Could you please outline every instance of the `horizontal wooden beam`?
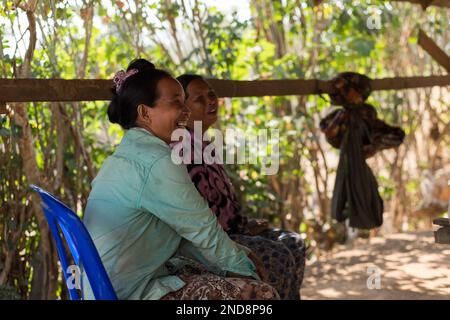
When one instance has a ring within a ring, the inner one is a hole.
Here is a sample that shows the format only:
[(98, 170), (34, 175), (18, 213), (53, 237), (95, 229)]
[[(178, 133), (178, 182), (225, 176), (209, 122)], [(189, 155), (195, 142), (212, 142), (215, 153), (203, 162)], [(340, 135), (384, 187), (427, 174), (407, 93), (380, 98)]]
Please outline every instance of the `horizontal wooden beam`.
[(371, 86), (373, 91), (386, 90), (396, 90), (409, 89), (431, 87), (436, 86), (445, 87), (450, 86), (450, 75), (441, 75), (439, 76), (427, 76), (405, 77), (399, 77), (379, 79), (375, 79), (371, 81)]
[[(112, 80), (79, 80), (51, 79), (0, 79), (0, 100), (8, 102), (29, 102), (52, 101), (86, 101), (111, 100), (111, 94)], [(330, 80), (307, 80), (303, 79), (291, 80), (266, 80), (244, 81), (209, 79), (210, 83), (220, 97), (233, 97), (307, 95), (320, 94), (330, 92), (331, 84)], [(397, 77), (371, 80), (372, 90), (396, 90), (440, 86), (450, 86), (450, 75), (442, 75), (438, 76), (414, 77)]]
[(429, 37), (427, 35), (423, 30), (419, 29), (418, 40), (418, 44), (437, 62), (446, 69), (446, 71), (450, 73), (450, 56), (447, 55), (445, 51), (444, 51)]
[[(385, 1), (392, 2), (407, 2), (415, 4), (421, 5), (423, 9), (425, 9), (430, 6), (434, 6), (446, 8), (450, 8), (450, 0), (387, 0)], [(314, 0), (314, 5), (318, 5), (322, 3), (324, 1), (322, 0)]]
[(112, 80), (76, 80), (54, 79), (0, 79), (0, 100), (8, 102), (28, 102), (51, 101), (83, 101), (110, 100), (112, 96), (110, 90), (113, 84)]
[(421, 5), (423, 9), (425, 9), (430, 6), (435, 6), (439, 7), (450, 8), (450, 0), (388, 0), (386, 1), (395, 2), (408, 2)]
[(325, 93), (330, 91), (331, 87), (330, 81), (322, 80), (307, 80), (303, 79), (289, 80), (264, 80), (244, 81), (209, 79), (207, 80), (220, 97), (249, 97), (253, 96), (257, 97), (266, 96), (277, 96), (300, 95), (305, 95)]

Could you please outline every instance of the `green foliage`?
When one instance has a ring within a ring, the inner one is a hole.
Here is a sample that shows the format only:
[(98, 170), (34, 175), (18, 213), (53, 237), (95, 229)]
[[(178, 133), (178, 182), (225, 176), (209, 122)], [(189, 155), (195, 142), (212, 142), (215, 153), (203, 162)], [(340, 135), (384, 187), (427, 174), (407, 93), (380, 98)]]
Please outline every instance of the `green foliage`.
[[(416, 35), (408, 32), (419, 26), (433, 31), (441, 41), (448, 26), (448, 16), (433, 7), (424, 12), (412, 4), (392, 5), (385, 1), (359, 1), (347, 0), (325, 1), (315, 8), (310, 1), (281, 1), (253, 0), (246, 2), (252, 18), (243, 20), (240, 11), (228, 12), (204, 0), (192, 1), (171, 0), (145, 1), (61, 1), (40, 1), (36, 11), (38, 41), (31, 65), (31, 76), (35, 78), (112, 78), (115, 72), (126, 67), (130, 60), (139, 57), (147, 58), (161, 68), (169, 70), (175, 75), (190, 71), (210, 77), (240, 80), (308, 78), (328, 79), (343, 71), (355, 71), (374, 77), (432, 73), (433, 69), (430, 59), (416, 60)], [(277, 97), (225, 99), (220, 110), (220, 126), (222, 130), (233, 127), (255, 135), (261, 129), (279, 129), (280, 169), (276, 176), (261, 175), (261, 163), (231, 165), (227, 168), (248, 216), (269, 218), (274, 225), (292, 229), (308, 237), (311, 247), (325, 241), (325, 236), (341, 228), (331, 221), (327, 204), (331, 195), (337, 152), (330, 149), (317, 127), (320, 116), (330, 105), (326, 97)], [(108, 102), (85, 102), (81, 103), (28, 103), (29, 122), (34, 136), (34, 148), (38, 167), (45, 178), (45, 184), (81, 215), (89, 193), (91, 180), (89, 162), (96, 172), (124, 134), (118, 126), (108, 124), (106, 113)], [(6, 204), (0, 213), (0, 237), (3, 253), (17, 246), (15, 257), (19, 271), (7, 277), (25, 299), (29, 296), (40, 231), (34, 218), (21, 225), (17, 223), (20, 209), (29, 217), (33, 216), (23, 165), (17, 142), (21, 135), (20, 127), (9, 118), (0, 117), (0, 155), (5, 167), (0, 170), (0, 197)], [(27, 19), (22, 9), (13, 10), (14, 1), (3, 1), (0, 11), (0, 77), (17, 77), (17, 67), (22, 64), (26, 47)], [(375, 92), (370, 99), (383, 119), (403, 126), (407, 134), (415, 135), (422, 122), (410, 95), (394, 92)], [(384, 168), (379, 168), (380, 193), (387, 202), (402, 194), (397, 189), (403, 186), (410, 202), (416, 202), (419, 180), (416, 176), (403, 185), (392, 176), (397, 164), (394, 160)], [(381, 29), (368, 29), (367, 20), (371, 16), (381, 17)], [(91, 3), (95, 17), (90, 29), (85, 8)], [(3, 234), (11, 235), (16, 232), (22, 235), (14, 242), (4, 241)], [(443, 112), (442, 120), (448, 123), (448, 112)], [(87, 33), (90, 37), (87, 52), (85, 46)], [(64, 297), (63, 287), (59, 285), (58, 294)], [(430, 164), (424, 160), (419, 162), (426, 168)], [(83, 71), (83, 58), (87, 62)]]

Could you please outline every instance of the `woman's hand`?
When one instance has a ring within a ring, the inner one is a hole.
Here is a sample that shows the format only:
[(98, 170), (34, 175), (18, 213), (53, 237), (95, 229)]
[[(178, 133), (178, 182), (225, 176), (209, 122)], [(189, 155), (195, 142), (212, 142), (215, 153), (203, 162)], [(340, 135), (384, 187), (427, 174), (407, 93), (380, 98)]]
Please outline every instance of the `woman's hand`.
[[(268, 280), (268, 275), (266, 270), (262, 262), (253, 252), (249, 252), (248, 255), (249, 259), (253, 262), (256, 268), (256, 271), (259, 276), (263, 282), (267, 282)], [(227, 277), (239, 278), (254, 279), (251, 277), (242, 275), (231, 272), (227, 272)]]
[(266, 230), (269, 228), (269, 224), (268, 220), (264, 219), (250, 219), (247, 224), (246, 227), (246, 233), (253, 236), (257, 235)]

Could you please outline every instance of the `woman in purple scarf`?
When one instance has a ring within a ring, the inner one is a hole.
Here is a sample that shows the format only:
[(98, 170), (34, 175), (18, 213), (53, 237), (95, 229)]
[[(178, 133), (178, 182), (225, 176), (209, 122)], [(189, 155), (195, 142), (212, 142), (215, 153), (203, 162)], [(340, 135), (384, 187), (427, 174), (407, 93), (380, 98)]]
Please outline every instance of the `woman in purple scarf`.
[[(267, 220), (260, 219), (256, 220), (247, 218), (241, 214), (241, 205), (237, 198), (232, 184), (222, 164), (215, 163), (207, 164), (203, 159), (199, 165), (194, 163), (195, 152), (194, 143), (194, 121), (202, 121), (202, 134), (218, 120), (218, 98), (214, 91), (202, 76), (186, 74), (177, 78), (185, 90), (186, 104), (191, 110), (191, 115), (187, 127), (191, 130), (192, 158), (191, 164), (187, 165), (190, 176), (198, 191), (207, 201), (212, 212), (216, 214), (220, 224), (233, 240), (249, 248), (262, 262), (268, 273), (268, 283), (278, 290), (281, 299), (300, 299), (299, 291), (303, 278), (305, 263), (305, 246), (299, 234), (277, 229), (270, 229)], [(202, 155), (204, 149), (209, 143), (196, 142), (202, 144)]]

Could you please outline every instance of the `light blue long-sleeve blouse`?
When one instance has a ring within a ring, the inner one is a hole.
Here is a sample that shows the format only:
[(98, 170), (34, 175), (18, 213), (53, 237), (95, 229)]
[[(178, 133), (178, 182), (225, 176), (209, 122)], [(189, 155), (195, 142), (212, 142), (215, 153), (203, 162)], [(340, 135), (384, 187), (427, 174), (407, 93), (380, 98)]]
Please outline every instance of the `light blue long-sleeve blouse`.
[[(107, 158), (93, 183), (85, 212), (84, 222), (95, 244), (115, 290), (120, 299), (159, 299), (168, 293), (182, 288), (185, 284), (178, 276), (170, 275), (165, 264), (178, 252), (197, 259), (212, 272), (223, 276), (228, 271), (259, 279), (253, 263), (248, 257), (245, 249), (231, 240), (218, 223), (216, 217), (211, 212), (206, 201), (200, 195), (192, 183), (185, 166), (174, 164), (171, 159), (171, 149), (167, 144), (147, 131), (134, 128), (127, 131), (113, 155)], [(93, 295), (84, 273), (82, 277), (85, 299), (92, 299)]]

